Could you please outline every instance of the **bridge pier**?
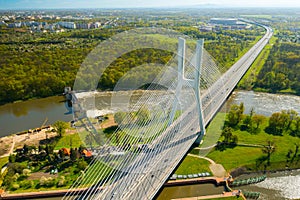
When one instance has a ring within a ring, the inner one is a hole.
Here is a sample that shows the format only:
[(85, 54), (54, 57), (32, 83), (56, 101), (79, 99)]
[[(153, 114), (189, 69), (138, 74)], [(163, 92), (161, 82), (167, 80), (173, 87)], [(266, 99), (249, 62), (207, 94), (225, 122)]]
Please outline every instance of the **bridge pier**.
[(199, 124), (200, 130), (199, 135), (194, 144), (198, 146), (201, 142), (202, 139), (205, 134), (205, 126), (203, 113), (202, 104), (200, 96), (200, 80), (201, 72), (203, 57), (203, 53), (204, 39), (199, 40), (197, 41), (196, 52), (196, 60), (194, 64), (195, 69), (194, 78), (195, 79), (189, 79), (185, 78), (184, 74), (185, 68), (185, 39), (181, 38), (179, 38), (178, 45), (178, 82), (175, 93), (176, 97), (173, 104), (173, 108), (171, 113), (170, 115), (169, 126), (173, 122), (175, 115), (180, 94), (183, 85), (188, 83), (193, 89), (195, 93), (197, 107), (197, 111), (199, 119)]
[(205, 125), (203, 113), (202, 104), (200, 96), (200, 81), (202, 65), (203, 57), (203, 53), (204, 39), (202, 39), (197, 41), (196, 52), (196, 63), (195, 68), (196, 66), (194, 81), (193, 87), (195, 92), (197, 104), (197, 107), (199, 119), (200, 132), (198, 137), (196, 141), (195, 140), (195, 145), (199, 146), (198, 145), (202, 142), (201, 141), (206, 132), (205, 129)]

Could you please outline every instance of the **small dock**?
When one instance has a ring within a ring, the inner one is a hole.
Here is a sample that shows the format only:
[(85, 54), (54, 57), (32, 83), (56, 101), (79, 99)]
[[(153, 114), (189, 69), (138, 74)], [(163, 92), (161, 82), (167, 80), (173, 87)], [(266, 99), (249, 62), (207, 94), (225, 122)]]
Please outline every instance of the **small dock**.
[(227, 181), (232, 182), (233, 180), (228, 177), (221, 178), (217, 177), (198, 177), (200, 178), (184, 179), (174, 180), (170, 180), (163, 185), (166, 186), (176, 186), (183, 185), (196, 184), (213, 183), (217, 185), (226, 185), (226, 183)]
[(225, 192), (221, 194), (211, 195), (203, 196), (193, 197), (181, 198), (171, 199), (174, 200), (194, 200), (209, 199), (213, 199), (217, 198), (215, 199), (230, 197), (241, 197), (241, 198), (246, 200), (246, 199), (240, 191), (236, 190), (229, 192)]

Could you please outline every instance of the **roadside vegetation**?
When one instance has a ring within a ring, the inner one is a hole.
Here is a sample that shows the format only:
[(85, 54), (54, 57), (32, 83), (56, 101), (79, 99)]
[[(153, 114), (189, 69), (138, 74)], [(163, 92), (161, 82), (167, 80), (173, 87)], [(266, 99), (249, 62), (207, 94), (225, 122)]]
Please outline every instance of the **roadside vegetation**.
[(209, 165), (211, 164), (207, 160), (190, 156), (187, 155), (179, 166), (175, 172), (175, 174), (185, 175), (198, 173), (209, 172), (210, 172)]
[(281, 17), (275, 17), (269, 24), (274, 30), (274, 34), (269, 43), (252, 65), (248, 72), (245, 75), (238, 85), (238, 88), (242, 89), (266, 92), (275, 93), (286, 93), (300, 95), (300, 82), (299, 67), (300, 59), (299, 30), (294, 27), (299, 27), (300, 23), (296, 18), (287, 18), (283, 16)]
[[(221, 164), (229, 171), (239, 168), (243, 168), (248, 171), (255, 171), (274, 170), (290, 168), (300, 168), (300, 154), (299, 150), (300, 144), (300, 126), (300, 117), (297, 112), (290, 110), (284, 110), (280, 112), (271, 114), (273, 116), (267, 117), (256, 114), (253, 109), (250, 114), (243, 114), (243, 104), (232, 106), (227, 116), (225, 126), (217, 146), (207, 156), (216, 162)], [(236, 137), (235, 141), (231, 140), (232, 137)]]

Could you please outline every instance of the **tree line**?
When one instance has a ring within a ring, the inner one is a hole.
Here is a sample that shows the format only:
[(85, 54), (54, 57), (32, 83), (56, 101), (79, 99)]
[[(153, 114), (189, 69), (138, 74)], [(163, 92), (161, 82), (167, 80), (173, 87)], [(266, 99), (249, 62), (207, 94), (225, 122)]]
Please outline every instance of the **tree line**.
[[(65, 86), (73, 86), (74, 81), (78, 70), (86, 57), (94, 47), (102, 41), (116, 34), (129, 29), (133, 27), (121, 26), (117, 27), (89, 30), (76, 30), (58, 34), (48, 33), (38, 33), (34, 34), (17, 32), (13, 29), (8, 29), (4, 27), (0, 27), (0, 71), (1, 75), (0, 80), (0, 103), (12, 102), (18, 100), (24, 100), (37, 97), (46, 97), (61, 94)], [(201, 33), (198, 29), (191, 27), (177, 26), (177, 30), (194, 38), (206, 38), (207, 40), (205, 47), (221, 66), (230, 66), (241, 54), (245, 48), (249, 48), (255, 39), (261, 34), (260, 30), (238, 31), (222, 31), (219, 33)], [(151, 63), (165, 64), (173, 54), (165, 51), (154, 49), (139, 49), (122, 56), (112, 63), (108, 69), (103, 74), (99, 81), (98, 88), (103, 90), (106, 89), (112, 89), (120, 78), (129, 70), (140, 65)], [(130, 75), (137, 79), (147, 77), (152, 77), (160, 71), (148, 65), (149, 70), (145, 70), (146, 74), (142, 77), (139, 72)]]

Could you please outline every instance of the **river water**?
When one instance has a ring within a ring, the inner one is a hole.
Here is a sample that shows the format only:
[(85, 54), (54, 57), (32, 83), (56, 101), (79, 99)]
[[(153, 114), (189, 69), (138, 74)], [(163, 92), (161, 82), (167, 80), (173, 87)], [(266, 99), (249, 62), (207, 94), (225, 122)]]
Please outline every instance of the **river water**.
[[(0, 137), (30, 129), (40, 127), (47, 118), (46, 124), (51, 124), (57, 120), (71, 121), (73, 117), (67, 105), (64, 101), (64, 97), (60, 96), (51, 97), (40, 99), (30, 100), (22, 102), (12, 103), (0, 106)], [(274, 112), (280, 111), (284, 109), (293, 109), (300, 113), (300, 97), (297, 96), (260, 93), (249, 91), (238, 91), (233, 93), (226, 103), (227, 111), (232, 103), (238, 104), (244, 101), (245, 111), (248, 114), (253, 106), (256, 113), (269, 116)], [(96, 103), (98, 109), (103, 109), (102, 114), (110, 112), (109, 107), (112, 93), (106, 92), (97, 96)], [(122, 107), (122, 101), (119, 106)]]
[[(41, 126), (47, 118), (46, 124), (51, 124), (57, 120), (70, 121), (72, 120), (72, 115), (67, 105), (64, 101), (64, 97), (60, 96), (56, 96), (42, 99), (29, 100), (29, 101), (13, 103), (0, 106), (0, 137)], [(284, 109), (293, 109), (300, 113), (300, 97), (297, 96), (260, 93), (249, 91), (237, 91), (232, 94), (225, 105), (227, 111), (232, 104), (238, 104), (243, 101), (246, 109), (244, 111), (248, 114), (253, 106), (256, 113), (269, 116), (274, 112), (280, 111)], [(264, 182), (251, 186), (245, 186), (240, 188), (250, 191), (257, 191), (262, 193), (261, 199), (291, 199), (300, 198), (300, 171), (294, 171), (292, 172), (288, 172), (278, 173), (267, 178)], [(199, 185), (179, 187), (169, 187), (164, 189), (158, 198), (158, 199), (162, 199), (179, 198), (183, 196), (195, 196), (214, 193), (218, 193), (223, 188), (216, 188), (209, 184), (207, 185)], [(96, 101), (98, 105), (97, 108), (103, 108), (103, 114), (111, 111), (109, 108), (111, 93), (107, 92), (108, 93), (102, 93)], [(55, 200), (60, 198), (51, 198)], [(122, 107), (122, 101), (120, 105)]]
[(30, 129), (36, 128), (42, 126), (45, 120), (47, 125), (55, 122), (56, 120), (71, 121), (73, 116), (71, 112), (67, 109), (64, 101), (64, 97), (60, 96), (51, 97), (40, 99), (29, 100), (23, 102), (11, 103), (0, 106), (0, 137), (8, 135), (14, 133), (24, 131)]
[[(262, 182), (252, 185), (238, 187), (238, 189), (242, 189), (244, 191), (260, 192), (261, 194), (259, 199), (268, 200), (279, 200), (287, 199), (285, 200), (294, 199), (300, 199), (300, 170), (295, 170), (291, 171), (286, 171), (268, 174), (266, 180)], [(245, 176), (247, 175), (243, 175), (241, 176)], [(252, 177), (254, 176), (253, 174)]]
[(250, 111), (253, 107), (256, 113), (261, 114), (266, 116), (270, 116), (272, 113), (281, 111), (282, 110), (287, 110), (292, 109), (296, 111), (300, 114), (300, 97), (298, 96), (291, 95), (273, 94), (257, 92), (249, 91), (238, 91), (233, 93), (227, 102), (227, 110), (230, 105), (234, 104), (238, 104), (242, 102), (244, 102), (245, 108), (245, 113), (250, 113)]

